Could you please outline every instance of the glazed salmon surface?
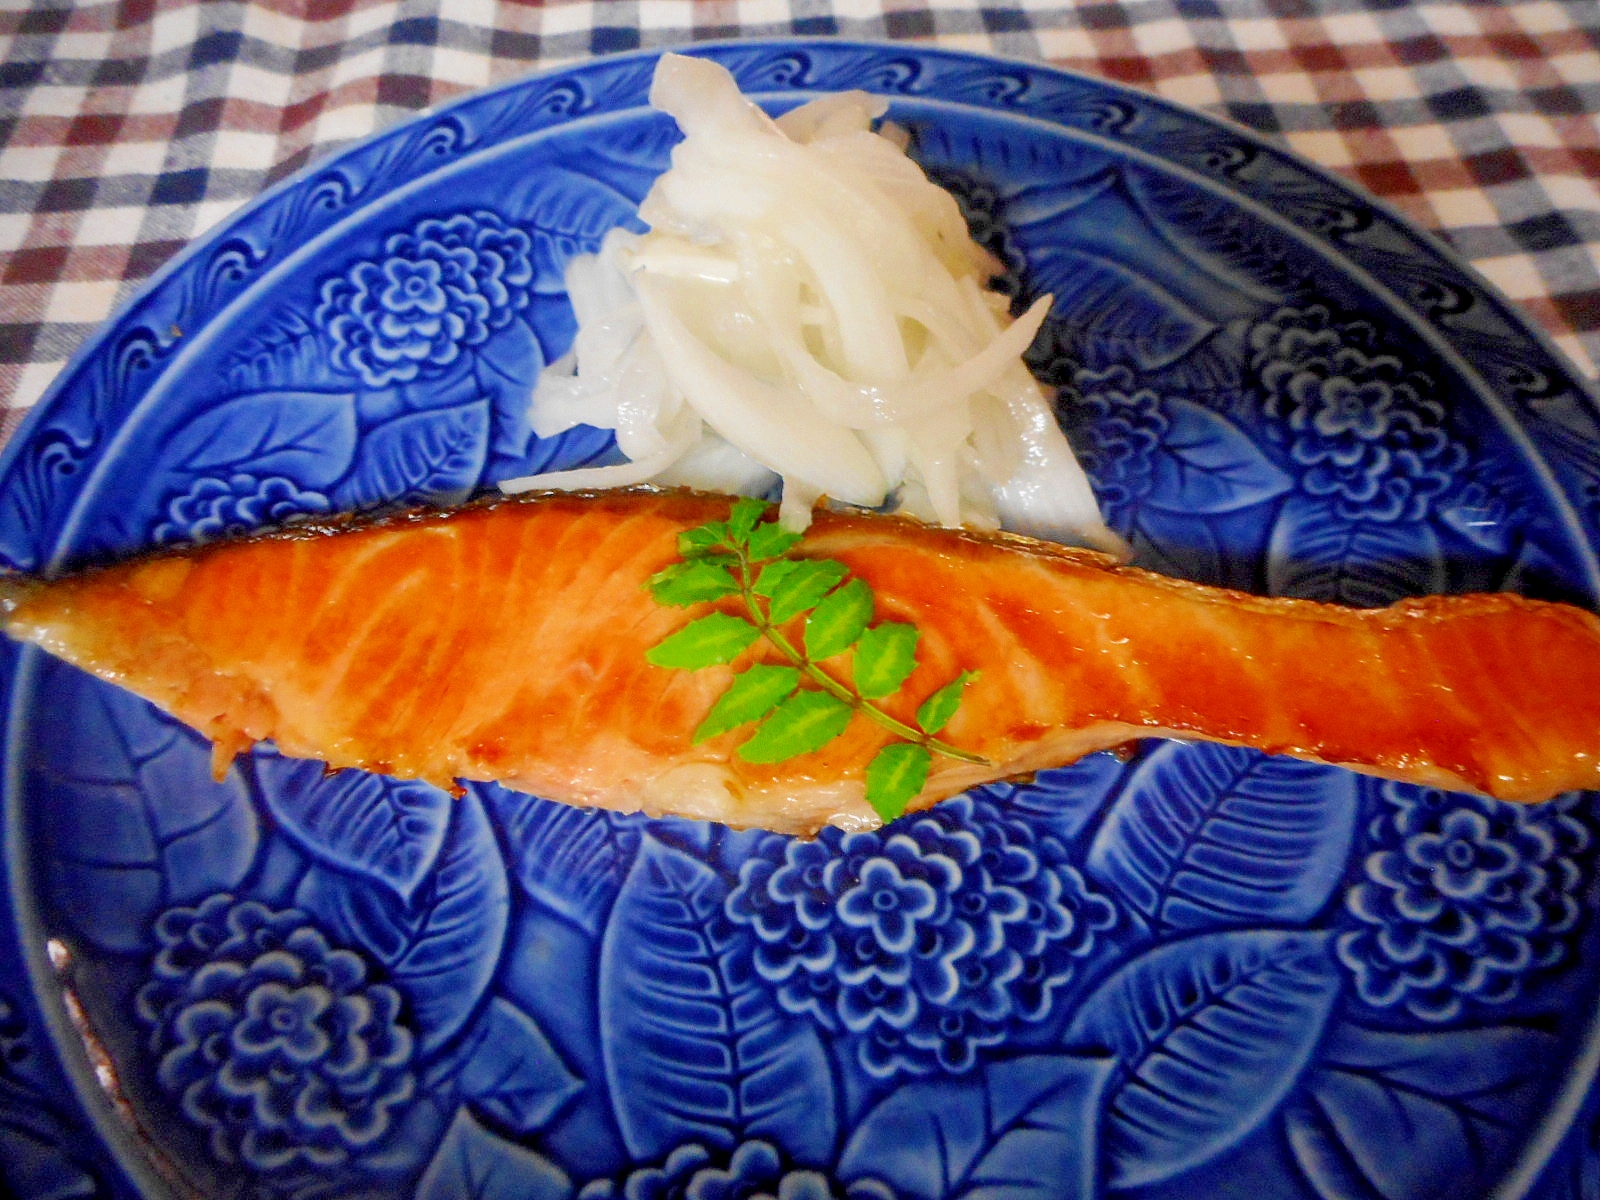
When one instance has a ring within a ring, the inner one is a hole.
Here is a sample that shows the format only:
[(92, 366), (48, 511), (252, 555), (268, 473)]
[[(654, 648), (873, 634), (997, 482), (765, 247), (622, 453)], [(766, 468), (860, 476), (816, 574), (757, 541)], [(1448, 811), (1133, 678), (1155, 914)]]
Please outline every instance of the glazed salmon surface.
[[(7, 631), (150, 699), (214, 740), (220, 766), (257, 740), (272, 740), (284, 754), (430, 781), (493, 780), (552, 799), (810, 833), (824, 823), (876, 824), (864, 800), (863, 767), (891, 735), (859, 716), (824, 750), (767, 766), (747, 763), (734, 754), (744, 730), (692, 745), (691, 735), (738, 668), (772, 653), (759, 644), (729, 666), (690, 671), (653, 667), (644, 656), (653, 645), (714, 605), (668, 608), (653, 601), (645, 581), (677, 557), (677, 533), (728, 514), (729, 498), (681, 492), (549, 495), (344, 528), (310, 529), (151, 557), (44, 584), (13, 585)], [(821, 512), (795, 555), (840, 559), (876, 592), (875, 618), (911, 621), (921, 632), (916, 671), (885, 708), (904, 721), (931, 692), (963, 670), (979, 671), (942, 738), (989, 761), (981, 766), (937, 755), (916, 809), (979, 783), (1058, 764), (1147, 735), (1176, 735), (1240, 744), (1405, 779), (1529, 802), (1600, 782), (1600, 620), (1579, 609), (1499, 595), (1421, 598), (1370, 611), (1222, 591), (1115, 565), (1102, 556), (1011, 537), (970, 535), (886, 517)], [(823, 667), (848, 679), (848, 652)]]

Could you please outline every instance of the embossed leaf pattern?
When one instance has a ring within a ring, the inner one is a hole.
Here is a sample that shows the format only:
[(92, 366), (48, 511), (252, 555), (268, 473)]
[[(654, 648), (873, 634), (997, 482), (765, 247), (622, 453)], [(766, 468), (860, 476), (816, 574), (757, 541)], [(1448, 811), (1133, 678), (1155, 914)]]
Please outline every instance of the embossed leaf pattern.
[(416, 1200), (565, 1200), (573, 1194), (571, 1180), (558, 1166), (539, 1153), (489, 1132), (463, 1107), (457, 1110), (456, 1116), (414, 1191)]
[(595, 251), (604, 235), (613, 228), (636, 223), (636, 206), (656, 174), (667, 165), (663, 159), (649, 162), (645, 171), (611, 156), (597, 157), (582, 171), (559, 167), (532, 173), (509, 189), (506, 206), (519, 215), (519, 223), (529, 229), (533, 238), (535, 275), (533, 285), (536, 291), (565, 294), (565, 269), (574, 256)]
[(261, 833), (246, 786), (235, 771), (218, 783), (211, 778), (209, 749), (204, 740), (131, 695), (53, 660), (45, 661), (38, 683), (52, 699), (49, 707), (35, 713), (25, 741), (28, 790), (51, 858), (46, 884), (53, 901), (76, 935), (110, 951), (143, 952), (149, 945), (151, 924), (160, 908), (234, 886), (249, 868)]
[(1414, 1034), (1339, 1025), (1309, 1076), (1303, 1097), (1286, 1113), (1284, 1127), (1292, 1152), (1307, 1182), (1323, 1200), (1429, 1200), (1483, 1194), (1516, 1148), (1520, 1121), (1554, 1082), (1540, 1065), (1553, 1047), (1554, 1035), (1538, 1028), (1506, 1026)]
[(1192, 401), (1171, 397), (1162, 405), (1169, 424), (1154, 459), (1154, 478), (1145, 504), (1188, 514), (1223, 514), (1268, 501), (1289, 490), (1293, 483), (1238, 426)]
[(1089, 1055), (1031, 1055), (991, 1065), (980, 1077), (954, 1085), (915, 1084), (896, 1092), (865, 1115), (839, 1160), (841, 1177), (875, 1176), (890, 1184), (902, 1200), (1077, 1200), (1094, 1196), (1098, 1174), (1096, 1120), (1103, 1092), (1115, 1066), (1107, 1056)]
[(315, 915), (346, 944), (361, 945), (380, 960), (407, 1001), (419, 1030), (423, 1058), (450, 1039), (473, 1014), (498, 965), (508, 919), (509, 885), (495, 835), (476, 795), (470, 792), (453, 804), (450, 827), (435, 867), (408, 905), (402, 903), (387, 889), (328, 867), (312, 867), (297, 890), (296, 902)]
[[(772, 1136), (805, 1161), (824, 1161), (831, 1153), (835, 1138), (833, 1080), (817, 1025), (786, 1013), (734, 951), (735, 932), (719, 917), (729, 889), (724, 878), (700, 860), (647, 836), (612, 913), (600, 953), (600, 1003), (607, 1083), (627, 1148), (639, 1159), (655, 1159), (692, 1140), (722, 1146), (744, 1138)], [(692, 1079), (685, 1076), (681, 1064), (697, 1063)]]
[(1445, 590), (1447, 581), (1438, 537), (1428, 525), (1419, 522), (1387, 524), (1349, 520), (1339, 514), (1335, 502), (1297, 494), (1286, 499), (1272, 533), (1268, 561), (1268, 584), (1270, 593), (1364, 607), (1383, 606), (1405, 596), (1433, 594)]
[(1138, 765), (1095, 835), (1088, 852), (1087, 870), (1111, 889), (1157, 933), (1309, 921), (1327, 904), (1348, 860), (1358, 809), (1358, 777), (1341, 770), (1231, 747), (1174, 743), (1162, 745)]
[(482, 394), (490, 399), (492, 438), (490, 448), (497, 455), (516, 460), (526, 454), (532, 434), (528, 410), (539, 373), (545, 365), (542, 348), (529, 326), (522, 319), (515, 319), (488, 340), (474, 359), (473, 374)]
[(454, 1082), (459, 1095), (504, 1128), (523, 1136), (540, 1131), (583, 1086), (532, 1018), (505, 999), (497, 996), (489, 1003), (468, 1040), (469, 1049)]
[(1125, 535), (1133, 548), (1135, 564), (1157, 573), (1218, 586), (1228, 586), (1230, 566), (1236, 572), (1241, 564), (1226, 557), (1223, 544), (1210, 520), (1151, 507), (1140, 510), (1129, 522)]
[(342, 507), (358, 510), (399, 503), (448, 505), (463, 502), (480, 480), (487, 457), (490, 421), (489, 402), (480, 400), (441, 410), (432, 410), (398, 417), (368, 433), (363, 439), (354, 470), (338, 487), (333, 496)]
[(353, 393), (282, 389), (245, 395), (202, 412), (181, 426), (166, 447), (165, 463), (170, 469), (219, 478), (242, 472), (260, 477), (281, 475), (308, 489), (325, 488), (340, 478), (349, 466), (357, 445), (357, 426)]
[(1343, 982), (1328, 951), (1327, 933), (1247, 929), (1166, 943), (1119, 969), (1086, 999), (1063, 1037), (1068, 1047), (1105, 1049), (1118, 1062), (1108, 1086), (1103, 1149), (1112, 1186), (1131, 1187), (1166, 1180), (1204, 1162), (1252, 1132), (1283, 1100), (1309, 1063)]
[(598, 934), (615, 895), (626, 878), (640, 840), (640, 819), (596, 809), (583, 809), (538, 799), (493, 785), (473, 785), (508, 845), (508, 859), (517, 883), (534, 900), (592, 936)]
[(1026, 816), (1034, 826), (1069, 842), (1079, 836), (1090, 822), (1099, 817), (1123, 781), (1126, 766), (1111, 752), (1101, 752), (1084, 758), (1069, 766), (1042, 771), (1024, 784), (1006, 783), (991, 785), (982, 791), (1003, 802), (1016, 814)]
[(328, 776), (320, 763), (283, 757), (261, 749), (252, 762), (267, 808), (290, 835), (320, 862), (367, 877), (390, 887), (401, 901), (408, 904), (419, 886), (434, 868), (448, 830), (454, 804), (447, 793), (430, 785), (350, 769)]
[(1027, 262), (1029, 295), (1053, 294), (1052, 321), (1067, 329), (1086, 366), (1097, 368), (1124, 362), (1152, 372), (1178, 361), (1216, 331), (1219, 321), (1243, 312), (1242, 298), (1208, 271), (1204, 261), (1184, 252), (1180, 234), (1129, 189), (1123, 168), (1110, 156), (1101, 158), (1081, 152), (1059, 165), (1055, 175), (1042, 162), (1034, 168), (1041, 174), (1000, 203), (998, 216), (1005, 222)]

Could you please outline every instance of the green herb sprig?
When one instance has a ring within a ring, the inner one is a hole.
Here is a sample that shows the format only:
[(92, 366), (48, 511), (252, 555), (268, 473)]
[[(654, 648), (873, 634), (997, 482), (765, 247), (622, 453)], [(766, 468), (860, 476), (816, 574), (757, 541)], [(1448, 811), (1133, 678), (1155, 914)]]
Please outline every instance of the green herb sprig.
[[(866, 799), (885, 822), (897, 818), (926, 782), (933, 752), (976, 764), (987, 760), (936, 738), (958, 710), (965, 687), (977, 674), (966, 670), (930, 695), (916, 710), (914, 726), (895, 719), (874, 702), (896, 694), (915, 668), (919, 631), (910, 623), (872, 620), (876, 603), (870, 586), (837, 560), (788, 557), (802, 537), (762, 518), (767, 506), (759, 500), (740, 498), (725, 521), (713, 521), (678, 535), (679, 560), (654, 575), (646, 585), (657, 602), (681, 608), (737, 595), (747, 615), (718, 611), (695, 619), (648, 650), (647, 661), (661, 667), (693, 670), (730, 662), (761, 638), (777, 650), (784, 662), (752, 664), (739, 672), (692, 735), (695, 743), (755, 722), (755, 731), (735, 751), (748, 762), (775, 763), (818, 750), (842, 733), (857, 713), (877, 723), (901, 739), (882, 748), (866, 769)], [(840, 680), (817, 664), (853, 648), (849, 683)], [(780, 628), (804, 616), (798, 645)]]

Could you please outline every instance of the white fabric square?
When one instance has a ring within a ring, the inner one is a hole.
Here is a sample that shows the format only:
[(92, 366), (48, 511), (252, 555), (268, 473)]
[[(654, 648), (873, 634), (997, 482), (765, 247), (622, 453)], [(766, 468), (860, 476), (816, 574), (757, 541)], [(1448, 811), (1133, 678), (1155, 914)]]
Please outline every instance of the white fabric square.
[(317, 147), (324, 148), (339, 143), (364, 137), (372, 133), (376, 126), (376, 107), (370, 103), (343, 105), (325, 110), (318, 116), (314, 124), (314, 139)]
[(1520, 253), (1505, 255), (1475, 260), (1474, 265), (1487, 279), (1512, 299), (1522, 299), (1543, 296), (1547, 290), (1536, 264), (1529, 255)]
[(1402, 158), (1409, 162), (1439, 159), (1455, 159), (1458, 153), (1447, 131), (1439, 125), (1424, 125), (1413, 127), (1396, 127), (1387, 131)]
[(1257, 76), (1258, 82), (1269, 101), (1278, 104), (1303, 104), (1314, 105), (1322, 103), (1322, 98), (1317, 89), (1312, 76), (1300, 71), (1285, 71)]
[(275, 71), (252, 64), (240, 62), (233, 64), (227, 91), (230, 96), (277, 107), (283, 107), (289, 102), (292, 92), (293, 76), (288, 73)]
[(1372, 14), (1363, 12), (1325, 14), (1321, 19), (1329, 41), (1342, 46), (1379, 44), (1388, 40)]
[(587, 3), (566, 4), (546, 5), (540, 11), (541, 22), (539, 31), (542, 36), (549, 37), (572, 33), (587, 32), (594, 26), (595, 8)]
[(81, 224), (74, 239), (77, 246), (129, 246), (139, 241), (145, 217), (148, 211), (144, 206), (122, 205), (95, 209)]
[(10, 146), (5, 149), (5, 179), (15, 182), (43, 182), (52, 179), (62, 150), (58, 145)]
[(1569, 9), (1570, 2), (1565, 4), (1559, 0), (1537, 0), (1537, 2), (1512, 5), (1507, 10), (1520, 27), (1529, 34), (1544, 35), (1571, 30), (1574, 26)]
[(193, 44), (199, 37), (201, 8), (197, 5), (184, 5), (157, 12), (150, 22), (150, 52), (155, 54)]
[(1414, 11), (1440, 36), (1472, 37), (1482, 33), (1477, 18), (1462, 6), (1451, 4), (1427, 4), (1415, 6)]
[(1350, 167), (1354, 162), (1349, 146), (1343, 134), (1334, 130), (1312, 130), (1308, 131), (1289, 131), (1283, 135), (1295, 151), (1324, 167), (1333, 168)]
[(1385, 67), (1357, 68), (1350, 72), (1365, 95), (1379, 101), (1414, 99), (1420, 95), (1415, 74), (1411, 69), (1401, 66)]
[(1193, 48), (1195, 44), (1192, 33), (1187, 23), (1177, 17), (1133, 25), (1130, 31), (1135, 45), (1142, 54), (1156, 56)]
[(391, 3), (374, 5), (349, 11), (344, 15), (342, 35), (344, 39), (351, 39), (366, 34), (387, 30), (399, 16), (398, 5)]
[(8, 253), (20, 247), (28, 237), (32, 227), (32, 218), (29, 214), (15, 213), (13, 214), (0, 214), (0, 253)]
[(186, 79), (182, 74), (160, 79), (150, 80), (135, 86), (129, 99), (128, 112), (135, 114), (152, 114), (175, 113), (181, 106), (185, 97)]
[(1216, 77), (1204, 72), (1165, 78), (1155, 82), (1155, 90), (1163, 97), (1176, 102), (1198, 108), (1215, 108), (1224, 102)]
[(694, 27), (694, 6), (690, 0), (653, 0), (640, 5), (640, 25), (644, 29), (689, 31)]
[(335, 63), (325, 86), (331, 89), (359, 80), (374, 78), (385, 73), (385, 53), (388, 47), (378, 46), (341, 59)]
[(165, 163), (168, 148), (165, 143), (146, 141), (116, 141), (107, 147), (101, 165), (102, 175), (153, 175), (159, 172)]
[(1246, 52), (1280, 50), (1287, 49), (1287, 44), (1281, 24), (1276, 19), (1241, 19), (1227, 22), (1227, 30), (1240, 50)]
[(1440, 225), (1451, 228), (1470, 226), (1499, 226), (1502, 222), (1500, 215), (1486, 193), (1477, 187), (1464, 187), (1456, 189), (1441, 189), (1428, 192), (1427, 197), (1436, 214)]
[(20, 113), (26, 116), (72, 117), (82, 113), (89, 90), (83, 86), (42, 83), (26, 91)]
[(487, 85), (490, 80), (490, 59), (486, 54), (460, 49), (440, 46), (433, 50), (432, 78), (436, 81), (461, 85), (466, 88), (477, 88)]
[(60, 281), (51, 288), (47, 305), (43, 314), (43, 321), (61, 323), (98, 323), (107, 317), (115, 304), (118, 284), (115, 280)]
[(7, 408), (20, 409), (29, 408), (40, 399), (64, 364), (60, 362), (31, 362), (23, 365), (18, 373), (16, 386), (7, 402)]
[(56, 35), (51, 48), (51, 59), (56, 60), (72, 59), (98, 61), (108, 57), (112, 48), (112, 33), (108, 30), (65, 30)]
[(306, 30), (306, 22), (298, 17), (260, 4), (244, 5), (241, 32), (246, 36), (290, 51), (297, 50), (303, 44)]
[(279, 140), (276, 134), (256, 131), (222, 129), (216, 136), (211, 156), (211, 165), (214, 169), (256, 171), (266, 171), (276, 162)]
[(1600, 82), (1600, 55), (1591, 50), (1584, 52), (1551, 56), (1545, 60), (1568, 84), (1587, 84)]
[(190, 237), (198, 237), (208, 231), (234, 213), (247, 201), (244, 197), (219, 200), (209, 200), (200, 202), (193, 207), (193, 216)]

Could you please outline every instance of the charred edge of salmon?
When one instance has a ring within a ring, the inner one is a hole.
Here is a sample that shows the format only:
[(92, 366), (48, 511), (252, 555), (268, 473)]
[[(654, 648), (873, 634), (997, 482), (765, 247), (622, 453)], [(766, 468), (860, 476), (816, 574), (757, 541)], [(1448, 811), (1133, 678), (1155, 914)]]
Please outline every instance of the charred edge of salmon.
[[(141, 547), (120, 558), (84, 562), (53, 578), (87, 575), (133, 558), (146, 562), (187, 558), (225, 546), (270, 541), (299, 541), (370, 531), (407, 529), (449, 521), (464, 513), (561, 501), (596, 502), (610, 500), (679, 498), (704, 502), (719, 502), (730, 509), (737, 496), (686, 488), (664, 488), (643, 485), (624, 488), (576, 490), (546, 489), (509, 495), (491, 491), (450, 508), (428, 507), (343, 513), (312, 517), (279, 526), (205, 542), (156, 547)], [(842, 506), (836, 509), (821, 509), (818, 516), (862, 519), (929, 531), (970, 544), (1011, 549), (1042, 557), (1056, 558), (1147, 575), (1143, 569), (1130, 567), (1103, 551), (1048, 542), (1005, 531), (988, 532), (938, 526), (910, 517)], [(0, 619), (10, 612), (40, 584), (33, 576), (16, 573), (0, 576)], [(778, 505), (769, 502), (767, 516), (776, 516)]]

